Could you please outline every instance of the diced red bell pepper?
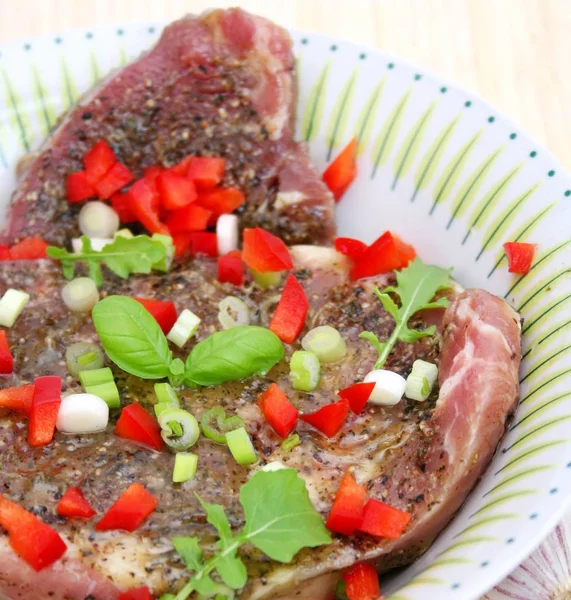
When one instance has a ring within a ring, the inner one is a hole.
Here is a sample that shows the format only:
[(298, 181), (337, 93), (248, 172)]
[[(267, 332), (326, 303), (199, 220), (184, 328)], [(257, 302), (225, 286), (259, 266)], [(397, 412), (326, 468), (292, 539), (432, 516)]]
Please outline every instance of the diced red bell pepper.
[(10, 248), (10, 255), (12, 260), (32, 260), (44, 258), (47, 256), (46, 251), (48, 245), (44, 240), (37, 236), (33, 237), (25, 238)]
[(156, 320), (165, 335), (171, 330), (178, 317), (175, 305), (172, 301), (161, 301), (153, 299), (146, 299), (138, 297), (133, 298), (143, 305), (146, 309)]
[(34, 384), (34, 391), (29, 419), (28, 444), (33, 447), (46, 445), (52, 441), (54, 435), (56, 423), (61, 402), (61, 394), (62, 382), (60, 377), (54, 376), (45, 376), (36, 378)]
[(118, 162), (113, 165), (109, 171), (94, 187), (100, 199), (108, 199), (116, 192), (120, 190), (133, 180), (134, 176), (126, 166)]
[(93, 187), (103, 179), (103, 178), (118, 161), (116, 156), (105, 140), (99, 140), (85, 155), (83, 159), (87, 179)]
[(334, 245), (336, 250), (354, 261), (359, 259), (367, 249), (367, 245), (363, 242), (356, 239), (344, 237), (340, 237), (335, 239)]
[(6, 388), (0, 390), (0, 408), (22, 411), (27, 415), (29, 415), (31, 409), (34, 393), (34, 384), (27, 384), (22, 386)]
[(380, 501), (375, 499), (369, 499), (364, 508), (363, 518), (358, 528), (361, 531), (377, 537), (382, 537), (390, 539), (398, 539), (402, 534), (412, 517), (410, 513), (402, 511)]
[(157, 187), (164, 210), (175, 211), (184, 207), (195, 201), (197, 197), (196, 189), (194, 183), (185, 177), (169, 171), (166, 171), (159, 174), (157, 178)]
[(4, 245), (0, 245), (0, 261), (11, 260), (11, 252), (9, 247)]
[(291, 344), (296, 340), (305, 325), (309, 304), (307, 297), (303, 288), (294, 275), (290, 274), (287, 279), (278, 304), (270, 323), (269, 329), (279, 337), (284, 342)]
[(0, 524), (8, 533), (10, 545), (16, 553), (21, 558), (36, 571), (40, 571), (54, 563), (66, 552), (67, 548), (63, 540), (55, 530), (31, 513), (0, 494)]
[(6, 333), (4, 330), (0, 330), (0, 375), (7, 375), (13, 373), (13, 357), (10, 351)]
[(234, 250), (218, 258), (218, 280), (222, 283), (227, 282), (237, 286), (242, 285), (244, 278), (244, 266), (241, 259), (241, 254), (239, 250)]
[(161, 429), (157, 421), (139, 404), (135, 402), (124, 407), (118, 420), (114, 432), (116, 436), (136, 442), (147, 446), (155, 450), (160, 451), (164, 448), (164, 443), (160, 434)]
[(191, 250), (192, 240), (192, 234), (188, 233), (174, 234), (171, 233), (172, 240), (175, 250), (175, 258), (181, 258), (190, 256), (192, 252)]
[(131, 187), (128, 192), (131, 204), (131, 208), (137, 219), (149, 232), (169, 235), (169, 231), (166, 225), (161, 222), (159, 218), (158, 208), (159, 204), (159, 196), (153, 189), (152, 184), (144, 178), (136, 181)]
[(159, 501), (139, 483), (132, 483), (119, 498), (109, 509), (103, 517), (95, 526), (96, 531), (121, 530), (125, 530), (129, 532), (134, 532), (155, 509)]
[(200, 190), (213, 188), (221, 182), (224, 175), (225, 163), (225, 159), (217, 157), (195, 157), (190, 163), (187, 172), (187, 177), (195, 183), (196, 187)]
[(350, 279), (357, 280), (366, 277), (374, 276), (386, 273), (406, 267), (410, 261), (417, 257), (413, 247), (403, 242), (391, 232), (387, 231), (380, 236), (377, 240), (370, 245), (353, 266), (350, 272)]
[(360, 414), (367, 402), (375, 386), (375, 382), (371, 382), (367, 383), (358, 383), (339, 391), (338, 395), (342, 398), (348, 401), (351, 411), (355, 414)]
[(194, 232), (190, 234), (191, 240), (191, 251), (193, 255), (203, 255), (214, 258), (214, 257), (218, 256), (218, 248), (217, 237), (215, 233), (199, 231), (201, 232)]
[(87, 173), (84, 171), (77, 171), (69, 174), (66, 179), (66, 196), (69, 203), (74, 203), (82, 201), (92, 197), (96, 196), (96, 191), (87, 178)]
[(356, 155), (357, 153), (357, 139), (353, 138), (349, 143), (331, 163), (327, 168), (323, 174), (323, 180), (332, 193), (336, 201), (338, 202), (357, 175)]
[(352, 474), (347, 470), (342, 479), (325, 526), (334, 532), (346, 535), (352, 535), (357, 529), (362, 521), (366, 495), (365, 489), (357, 484)]
[(286, 395), (274, 382), (258, 397), (258, 405), (266, 420), (278, 435), (282, 438), (286, 438), (294, 429), (298, 419), (298, 410), (291, 404)]
[(170, 171), (179, 175), (187, 176), (189, 168), (191, 163), (194, 159), (194, 155), (188, 155), (180, 161), (173, 166), (169, 168), (169, 172)]
[(288, 249), (282, 240), (261, 228), (257, 228), (245, 229), (243, 233), (243, 244), (242, 257), (245, 263), (251, 268), (261, 273), (288, 270), (293, 268), (293, 263)]
[(166, 225), (172, 234), (198, 231), (202, 231), (207, 228), (209, 219), (211, 215), (211, 211), (193, 203), (174, 211), (169, 214), (166, 220)]
[(123, 593), (119, 595), (118, 600), (153, 600), (150, 591), (148, 587), (144, 586), (142, 587), (136, 588), (127, 592)]
[[(158, 178), (165, 170), (161, 167), (157, 165), (153, 165), (155, 166), (148, 167), (144, 169), (144, 177), (149, 184), (153, 191), (157, 194), (159, 194), (157, 183)], [(157, 204), (157, 210), (160, 203), (159, 201)]]
[(56, 507), (56, 511), (58, 515), (68, 518), (90, 518), (96, 514), (96, 511), (92, 508), (79, 488), (69, 487), (60, 499)]
[(110, 197), (111, 206), (118, 215), (121, 223), (131, 223), (137, 221), (137, 217), (132, 208), (131, 197), (128, 192), (117, 192)]
[(537, 246), (535, 244), (519, 242), (506, 242), (503, 245), (508, 260), (509, 270), (510, 273), (524, 274), (528, 273), (531, 268)]
[(346, 585), (346, 593), (348, 600), (380, 600), (380, 589), (377, 571), (372, 564), (365, 563), (361, 563), (352, 566), (342, 575)]
[(231, 213), (245, 202), (245, 196), (241, 191), (233, 187), (217, 188), (200, 192), (197, 199), (197, 203), (201, 206), (209, 210), (218, 215)]
[(349, 404), (345, 398), (334, 403), (327, 405), (312, 413), (302, 415), (300, 418), (320, 431), (328, 437), (332, 437), (338, 433), (345, 423), (349, 410)]

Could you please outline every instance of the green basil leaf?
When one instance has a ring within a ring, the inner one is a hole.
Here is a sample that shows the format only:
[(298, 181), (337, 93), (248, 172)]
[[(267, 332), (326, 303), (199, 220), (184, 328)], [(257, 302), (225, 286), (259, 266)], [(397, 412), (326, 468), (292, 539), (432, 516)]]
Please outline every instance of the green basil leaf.
[(284, 348), (282, 343), (276, 335), (269, 330), (258, 326), (239, 326), (231, 329), (217, 332), (197, 344), (191, 352), (186, 361), (185, 382), (206, 386), (216, 385), (229, 381), (240, 380), (256, 375), (264, 375), (284, 357)]
[(110, 360), (123, 370), (131, 374), (144, 379), (161, 379), (168, 376), (172, 357), (166, 337), (153, 317), (140, 303), (133, 299), (125, 296), (109, 296), (96, 304), (92, 312), (93, 321), (103, 347)]

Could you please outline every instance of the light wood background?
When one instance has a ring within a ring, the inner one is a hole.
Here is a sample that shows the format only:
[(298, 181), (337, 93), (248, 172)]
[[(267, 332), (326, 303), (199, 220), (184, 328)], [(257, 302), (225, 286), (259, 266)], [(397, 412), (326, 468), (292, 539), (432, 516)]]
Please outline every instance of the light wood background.
[(188, 12), (199, 12), (209, 7), (239, 5), (253, 12), (265, 15), (284, 25), (309, 29), (340, 36), (392, 51), (444, 75), (461, 86), (478, 93), (521, 126), (555, 154), (567, 169), (571, 169), (571, 0), (205, 0), (0, 0), (0, 43), (75, 27), (91, 27), (101, 24), (127, 21), (172, 20)]

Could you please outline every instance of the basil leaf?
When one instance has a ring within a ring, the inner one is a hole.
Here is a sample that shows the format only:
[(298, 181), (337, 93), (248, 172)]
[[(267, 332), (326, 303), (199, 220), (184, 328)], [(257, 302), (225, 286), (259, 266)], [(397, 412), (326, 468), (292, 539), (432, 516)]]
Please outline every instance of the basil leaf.
[(125, 296), (109, 296), (96, 304), (92, 312), (93, 321), (103, 347), (110, 360), (123, 370), (131, 374), (144, 379), (160, 379), (168, 376), (172, 357), (166, 337), (153, 317), (140, 303), (133, 299)]
[(185, 382), (206, 386), (216, 385), (229, 381), (240, 380), (256, 375), (264, 375), (284, 357), (284, 346), (276, 335), (267, 329), (256, 326), (239, 326), (228, 330), (217, 332), (197, 344), (193, 349), (187, 359), (186, 363)]

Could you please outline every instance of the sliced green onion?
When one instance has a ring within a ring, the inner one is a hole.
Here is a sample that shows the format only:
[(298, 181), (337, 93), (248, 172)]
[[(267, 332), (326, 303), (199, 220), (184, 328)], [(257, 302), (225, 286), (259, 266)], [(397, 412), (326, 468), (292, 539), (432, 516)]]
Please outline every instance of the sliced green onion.
[(155, 416), (158, 418), (164, 411), (169, 410), (177, 407), (174, 407), (171, 403), (167, 402), (160, 402), (154, 405), (154, 407)]
[(180, 452), (175, 455), (175, 461), (172, 479), (174, 483), (182, 483), (192, 479), (196, 474), (198, 462), (198, 457), (196, 454), (188, 452)]
[(419, 359), (414, 362), (412, 370), (406, 381), (405, 394), (408, 398), (418, 401), (424, 401), (429, 397), (438, 376), (438, 369), (436, 365)]
[(259, 286), (265, 289), (276, 287), (281, 283), (283, 272), (266, 272), (262, 273), (255, 270), (251, 268), (251, 273), (254, 280)]
[(119, 236), (124, 237), (130, 239), (134, 237), (134, 235), (131, 230), (130, 230), (126, 228), (122, 228), (116, 232), (114, 236), (115, 238)]
[(247, 432), (243, 426), (226, 434), (226, 439), (230, 452), (238, 464), (245, 466), (253, 463), (257, 461), (257, 455), (251, 440)]
[(250, 325), (250, 312), (248, 307), (244, 301), (234, 296), (228, 296), (219, 303), (219, 307), (218, 320), (224, 329), (230, 329), (237, 326)]
[(202, 320), (189, 310), (188, 309), (184, 309), (167, 335), (167, 339), (172, 342), (180, 348), (182, 348), (190, 338), (197, 330)]
[(296, 432), (284, 439), (281, 445), (282, 450), (288, 451), (299, 445), (300, 441), (300, 437)]
[(68, 282), (62, 289), (61, 294), (64, 304), (73, 312), (89, 312), (96, 305), (100, 298), (96, 283), (90, 277), (80, 277)]
[(302, 347), (306, 350), (313, 352), (317, 355), (321, 363), (325, 364), (337, 362), (344, 358), (347, 352), (346, 344), (337, 330), (330, 326), (326, 326), (317, 327), (309, 331), (302, 340)]
[(102, 368), (91, 370), (83, 370), (79, 372), (79, 378), (81, 383), (84, 387), (97, 385), (114, 381), (113, 374), (109, 367)]
[(80, 371), (93, 370), (102, 368), (104, 364), (104, 355), (100, 347), (95, 344), (84, 342), (79, 342), (73, 344), (67, 348), (65, 357), (69, 374), (74, 377), (77, 377)]
[(100, 201), (92, 201), (84, 204), (81, 209), (78, 216), (78, 224), (81, 231), (84, 235), (90, 238), (112, 238), (118, 230), (120, 225), (119, 217), (112, 207)]
[(175, 391), (171, 385), (167, 383), (155, 383), (154, 388), (155, 394), (159, 403), (165, 403), (169, 404), (173, 407), (179, 408), (180, 404), (179, 399)]
[(110, 408), (120, 408), (120, 399), (117, 387), (114, 381), (102, 383), (99, 384), (84, 386), (86, 393), (92, 394), (101, 398), (105, 401)]
[(152, 265), (152, 269), (163, 272), (168, 272), (172, 263), (174, 256), (174, 247), (172, 237), (166, 235), (160, 234), (152, 234), (152, 239), (160, 242), (164, 245), (165, 249), (165, 257)]
[(218, 443), (222, 444), (226, 444), (226, 434), (231, 431), (235, 430), (245, 425), (244, 420), (237, 415), (230, 417), (226, 417), (225, 411), (220, 407), (215, 407), (203, 412), (201, 419), (201, 426), (204, 436)]
[(169, 421), (167, 425), (170, 429), (171, 430), (174, 437), (179, 437), (183, 435), (183, 430), (181, 424), (176, 421)]
[(30, 295), (22, 291), (10, 288), (4, 294), (0, 300), (0, 326), (8, 327), (12, 327), (30, 299)]
[[(198, 424), (194, 416), (182, 409), (178, 408), (170, 408), (167, 410), (162, 411), (158, 418), (159, 425), (162, 427), (161, 435), (166, 444), (177, 451), (183, 451), (188, 449), (195, 444), (198, 439), (200, 432)], [(175, 432), (171, 425), (174, 421), (181, 427), (181, 433), (177, 436), (178, 428)]]
[(290, 378), (292, 386), (295, 390), (310, 392), (315, 390), (319, 384), (321, 372), (319, 358), (314, 352), (306, 351), (295, 351), (292, 356), (290, 362)]
[(278, 461), (271, 461), (267, 463), (260, 469), (263, 471), (267, 472), (271, 472), (286, 469), (288, 468), (282, 462)]

